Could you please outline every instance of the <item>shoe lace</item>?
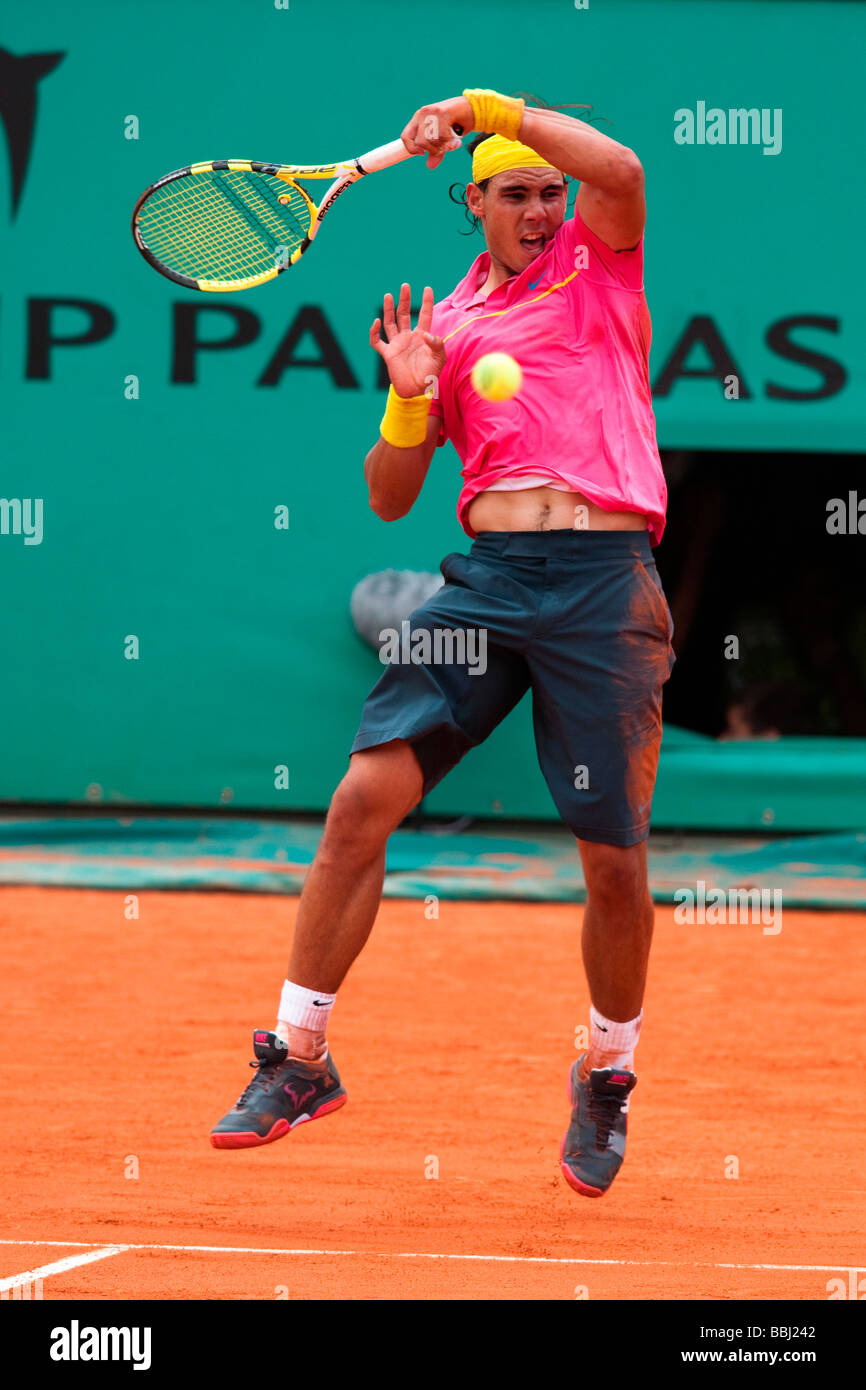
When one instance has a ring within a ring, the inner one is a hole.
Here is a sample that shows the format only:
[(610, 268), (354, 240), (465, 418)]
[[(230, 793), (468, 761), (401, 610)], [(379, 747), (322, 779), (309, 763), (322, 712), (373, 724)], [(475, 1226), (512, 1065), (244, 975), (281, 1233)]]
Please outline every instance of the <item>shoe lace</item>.
[(605, 1150), (609, 1145), (611, 1133), (623, 1108), (623, 1103), (621, 1098), (617, 1096), (601, 1095), (590, 1089), (587, 1104), (588, 1114), (596, 1126), (596, 1145), (599, 1150)]
[(241, 1108), (253, 1093), (263, 1091), (268, 1092), (276, 1079), (277, 1063), (270, 1062), (265, 1059), (255, 1059), (249, 1061), (249, 1066), (255, 1069), (256, 1073), (237, 1100), (236, 1105)]

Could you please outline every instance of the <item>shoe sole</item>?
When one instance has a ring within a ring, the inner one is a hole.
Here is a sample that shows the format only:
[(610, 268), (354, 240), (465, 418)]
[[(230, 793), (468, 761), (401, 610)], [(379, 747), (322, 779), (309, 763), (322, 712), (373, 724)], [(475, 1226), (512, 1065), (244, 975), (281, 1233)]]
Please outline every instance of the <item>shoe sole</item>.
[[(603, 1197), (610, 1188), (601, 1189), (583, 1182), (576, 1175), (564, 1162), (564, 1153), (567, 1136), (567, 1130), (562, 1141), (560, 1153), (560, 1165), (563, 1176), (570, 1187), (581, 1195), (591, 1198)], [(570, 1108), (574, 1107), (574, 1093), (571, 1075), (570, 1072), (567, 1084), (567, 1092)]]
[(348, 1099), (347, 1092), (343, 1093), (328, 1100), (311, 1113), (303, 1113), (291, 1124), (285, 1119), (277, 1120), (267, 1135), (262, 1136), (252, 1131), (246, 1132), (238, 1131), (212, 1132), (209, 1139), (215, 1149), (230, 1150), (258, 1147), (274, 1142), (289, 1133), (300, 1124), (317, 1119), (342, 1107)]
[(563, 1161), (567, 1133), (563, 1138), (560, 1155), (560, 1163), (561, 1171), (566, 1182), (573, 1190), (586, 1197), (597, 1198), (604, 1196), (608, 1189), (600, 1189), (582, 1182)]

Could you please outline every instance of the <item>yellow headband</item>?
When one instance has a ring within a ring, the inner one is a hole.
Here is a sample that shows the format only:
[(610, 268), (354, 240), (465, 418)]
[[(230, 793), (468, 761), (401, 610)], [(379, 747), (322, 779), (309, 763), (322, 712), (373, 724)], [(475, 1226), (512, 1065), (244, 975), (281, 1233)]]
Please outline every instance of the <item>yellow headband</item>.
[(476, 149), (473, 156), (472, 172), (473, 182), (478, 183), (497, 174), (516, 168), (538, 167), (555, 168), (530, 148), (518, 141), (513, 141), (495, 133), (482, 142)]

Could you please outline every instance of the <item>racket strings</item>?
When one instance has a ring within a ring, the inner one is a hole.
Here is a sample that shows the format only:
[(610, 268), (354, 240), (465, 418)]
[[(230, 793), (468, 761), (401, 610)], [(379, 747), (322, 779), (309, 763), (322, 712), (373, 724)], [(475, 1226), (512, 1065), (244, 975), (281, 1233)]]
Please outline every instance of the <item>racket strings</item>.
[[(307, 236), (312, 218), (311, 206), (301, 190), (294, 185), (268, 175), (227, 170), (196, 173), (174, 180), (154, 192), (142, 206), (138, 228), (148, 249), (167, 267), (192, 279), (225, 282), (272, 274), (278, 261), (285, 264)], [(287, 204), (279, 203), (280, 196), (290, 198)]]

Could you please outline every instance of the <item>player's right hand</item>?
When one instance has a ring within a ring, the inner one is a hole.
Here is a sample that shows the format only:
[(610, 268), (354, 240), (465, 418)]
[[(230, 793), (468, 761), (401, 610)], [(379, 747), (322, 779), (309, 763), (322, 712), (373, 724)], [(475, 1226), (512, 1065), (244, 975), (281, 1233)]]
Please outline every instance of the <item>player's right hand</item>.
[(465, 133), (472, 130), (474, 117), (471, 104), (466, 97), (461, 96), (425, 106), (416, 111), (401, 134), (401, 138), (407, 150), (414, 155), (426, 152), (428, 168), (433, 169), (440, 164), (446, 153), (461, 147), (462, 142), (454, 127)]
[[(435, 297), (430, 286), (425, 287), (416, 328), (411, 328), (411, 289), (407, 282), (401, 288), (395, 311), (393, 296), (388, 292), (384, 298), (383, 319), (375, 318), (370, 331), (370, 344), (385, 361), (391, 382), (397, 394), (407, 398), (424, 394), (435, 395), (437, 379), (447, 359), (443, 340), (430, 332)], [(386, 341), (381, 336), (382, 327), (386, 335)]]

